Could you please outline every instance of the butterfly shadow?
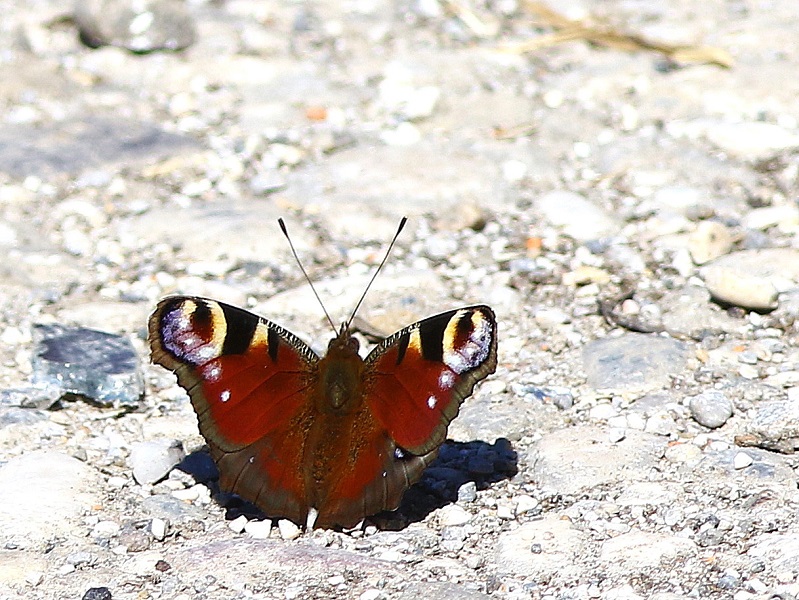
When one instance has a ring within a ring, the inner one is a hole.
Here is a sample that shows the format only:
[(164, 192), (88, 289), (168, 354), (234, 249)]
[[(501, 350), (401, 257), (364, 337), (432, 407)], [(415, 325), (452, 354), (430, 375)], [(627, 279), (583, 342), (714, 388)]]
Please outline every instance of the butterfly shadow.
[[(492, 444), (482, 441), (456, 442), (447, 440), (441, 447), (437, 458), (424, 472), (421, 479), (406, 491), (397, 510), (393, 511), (384, 511), (368, 518), (367, 522), (384, 531), (399, 531), (413, 523), (422, 521), (426, 516), (437, 509), (458, 501), (461, 495), (465, 501), (478, 490), (483, 490), (500, 481), (510, 479), (518, 473), (517, 455), (507, 438), (499, 438)], [(218, 470), (206, 449), (200, 449), (186, 456), (177, 468), (193, 477), (196, 481), (209, 487), (215, 500), (226, 509), (225, 519), (232, 520), (243, 514), (249, 519), (261, 519), (268, 518), (257, 507), (234, 494), (220, 491), (218, 484)]]
[(396, 511), (384, 511), (368, 519), (381, 530), (396, 531), (422, 520), (435, 510), (456, 502), (460, 499), (471, 501), (478, 490), (488, 489), (491, 485), (514, 477), (518, 471), (516, 453), (507, 439), (499, 438), (492, 444), (483, 441), (457, 442), (448, 440), (441, 446), (438, 457), (424, 472), (420, 481), (408, 489)]

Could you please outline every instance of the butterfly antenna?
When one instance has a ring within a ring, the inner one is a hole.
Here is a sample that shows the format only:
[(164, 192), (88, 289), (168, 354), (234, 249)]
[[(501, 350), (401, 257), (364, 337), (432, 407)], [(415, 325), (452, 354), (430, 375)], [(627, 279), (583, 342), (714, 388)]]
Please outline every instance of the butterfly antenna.
[(312, 281), (299, 258), (288, 233), (284, 222), (282, 218), (278, 218), (278, 222), (282, 232), (288, 241), (293, 255), (302, 272), (310, 286), (325, 315), (333, 330), (337, 334), (338, 332), (336, 326), (329, 315)]
[(384, 257), (378, 266), (355, 307), (346, 323), (348, 329), (357, 312), (365, 298), (367, 293), (378, 274), (386, 262), (396, 242), (407, 221), (407, 217), (403, 217), (400, 222), (396, 232), (386, 252)]

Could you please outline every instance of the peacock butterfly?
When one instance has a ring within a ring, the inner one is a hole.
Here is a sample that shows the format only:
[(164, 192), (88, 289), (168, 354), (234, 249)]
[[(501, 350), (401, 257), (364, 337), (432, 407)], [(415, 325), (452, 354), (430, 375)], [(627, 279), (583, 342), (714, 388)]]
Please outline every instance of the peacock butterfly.
[(402, 496), (435, 458), (446, 436), (448, 426), (478, 382), (495, 371), (497, 359), (497, 327), (493, 310), (480, 304), (452, 310), (418, 321), (383, 340), (363, 359), (359, 353), (359, 342), (351, 333), (352, 316), (342, 324), (322, 358), (295, 335), (276, 324), (240, 308), (200, 297), (175, 296), (162, 299), (149, 320), (149, 339), (152, 361), (174, 372), (191, 399), (200, 428), (220, 473), (220, 486), (253, 503), (269, 517), (284, 517), (311, 527), (351, 527), (376, 512), (397, 509)]

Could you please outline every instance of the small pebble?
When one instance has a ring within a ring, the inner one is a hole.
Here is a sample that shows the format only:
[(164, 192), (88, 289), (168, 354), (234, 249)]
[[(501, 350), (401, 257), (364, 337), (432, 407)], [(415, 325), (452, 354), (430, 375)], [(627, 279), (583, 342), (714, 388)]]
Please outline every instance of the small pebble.
[(536, 310), (534, 314), (534, 318), (537, 324), (543, 328), (550, 329), (569, 322), (571, 319), (570, 315), (560, 308), (550, 307), (541, 307)]
[(165, 538), (166, 534), (167, 527), (167, 523), (165, 520), (155, 517), (157, 518), (153, 518), (150, 524), (150, 531), (153, 536), (156, 540), (161, 541)]
[(272, 528), (272, 522), (270, 519), (260, 520), (261, 521), (255, 520), (249, 521), (245, 524), (244, 531), (253, 538), (260, 539), (264, 539), (269, 538)]
[(119, 524), (113, 521), (106, 520), (98, 522), (94, 527), (92, 531), (92, 536), (102, 538), (110, 538), (118, 534), (121, 528)]
[(756, 353), (752, 351), (746, 350), (747, 351), (740, 352), (737, 356), (738, 362), (745, 364), (752, 365), (756, 365), (758, 361), (758, 357)]
[(725, 254), (731, 250), (734, 241), (733, 237), (728, 228), (720, 222), (714, 221), (703, 221), (698, 224), (696, 229), (689, 238), (688, 245), (688, 249), (694, 262), (699, 265), (704, 264)]
[(110, 590), (106, 587), (97, 587), (93, 588), (90, 588), (86, 591), (81, 600), (112, 600), (112, 595)]
[(166, 439), (134, 443), (131, 447), (131, 452), (128, 462), (133, 472), (134, 479), (140, 484), (153, 484), (166, 477), (170, 470), (184, 458), (185, 454), (181, 441)]
[(733, 414), (733, 406), (731, 402), (724, 393), (716, 390), (708, 390), (690, 399), (689, 406), (692, 417), (700, 424), (711, 429), (722, 427)]
[(702, 455), (702, 450), (694, 444), (686, 443), (678, 443), (667, 447), (665, 451), (665, 457), (668, 461), (676, 463), (693, 463), (701, 459)]
[(197, 500), (200, 496), (200, 491), (197, 486), (191, 486), (193, 487), (173, 491), (171, 494), (176, 499), (188, 502), (193, 502)]
[(301, 529), (296, 524), (289, 520), (285, 519), (278, 520), (278, 528), (281, 539), (288, 541), (296, 539), (302, 534)]
[(445, 527), (459, 526), (470, 522), (473, 516), (467, 511), (461, 507), (455, 504), (450, 504), (440, 509), (439, 514), (440, 521), (442, 526)]
[(611, 404), (603, 402), (591, 408), (589, 412), (590, 418), (596, 420), (606, 420), (616, 415), (618, 411)]
[(539, 506), (539, 502), (534, 498), (528, 495), (524, 494), (517, 497), (516, 498), (515, 514), (518, 516), (526, 513), (533, 510)]
[(497, 505), (497, 509), (496, 513), (498, 518), (505, 520), (511, 520), (515, 518), (514, 511), (510, 508), (512, 507), (502, 504), (498, 506)]
[(121, 476), (110, 476), (107, 481), (108, 486), (113, 489), (120, 489), (124, 487), (129, 483), (129, 479)]
[(753, 464), (754, 460), (750, 455), (744, 452), (739, 452), (734, 456), (733, 463), (733, 467), (737, 470), (743, 469)]
[(771, 310), (777, 307), (777, 290), (769, 279), (752, 274), (747, 274), (725, 267), (718, 266), (712, 263), (703, 270), (703, 276), (706, 286), (714, 298), (728, 304), (754, 310)]
[(503, 177), (508, 183), (517, 183), (523, 180), (527, 174), (527, 166), (524, 162), (517, 160), (508, 160), (501, 165)]
[(247, 516), (241, 515), (228, 522), (228, 528), (234, 532), (239, 534), (243, 532), (248, 522)]
[(461, 503), (467, 503), (474, 502), (477, 497), (477, 492), (476, 483), (473, 481), (469, 481), (459, 486), (457, 494), (457, 501)]
[(618, 443), (622, 441), (626, 438), (626, 431), (622, 428), (618, 428), (614, 427), (608, 430), (608, 438), (610, 442), (614, 444)]
[(739, 367), (738, 371), (742, 378), (751, 380), (758, 379), (760, 375), (757, 368), (751, 365), (744, 364)]

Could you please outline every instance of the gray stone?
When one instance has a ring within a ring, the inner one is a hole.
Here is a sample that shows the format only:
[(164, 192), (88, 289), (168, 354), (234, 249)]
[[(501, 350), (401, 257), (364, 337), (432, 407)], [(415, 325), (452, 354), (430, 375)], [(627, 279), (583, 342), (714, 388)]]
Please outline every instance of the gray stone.
[(611, 442), (607, 431), (599, 427), (577, 426), (546, 434), (536, 443), (529, 457), (529, 474), (540, 486), (561, 494), (573, 494), (600, 485), (623, 481), (627, 482), (644, 480), (651, 469), (656, 467), (666, 448), (668, 442), (660, 436), (628, 429), (624, 439), (616, 443)]
[(767, 561), (771, 569), (775, 571), (783, 570), (794, 571), (799, 563), (799, 536), (794, 532), (778, 533), (764, 533), (752, 538), (746, 554), (751, 557)]
[(451, 423), (449, 429), (449, 437), (454, 440), (464, 442), (475, 440), (481, 440), (491, 443), (500, 438), (518, 439), (534, 418), (532, 406), (518, 398), (511, 397), (503, 394), (495, 398), (483, 396), (477, 387), (476, 395), (462, 405), (458, 418)]
[(287, 543), (282, 540), (246, 538), (235, 536), (222, 539), (204, 535), (182, 543), (171, 552), (169, 562), (188, 581), (204, 578), (208, 573), (208, 565), (221, 560), (232, 561), (236, 564), (248, 564), (248, 569), (218, 569), (213, 572), (218, 584), (229, 590), (245, 585), (255, 587), (261, 581), (264, 573), (282, 573), (291, 581), (301, 572), (300, 581), (309, 585), (328, 578), (334, 573), (345, 572), (354, 574), (356, 578), (349, 591), (349, 596), (357, 598), (359, 593), (369, 587), (370, 583), (382, 577), (407, 577), (407, 573), (389, 562), (354, 552), (332, 547), (320, 547), (313, 544)]
[(47, 409), (53, 406), (60, 398), (62, 394), (60, 387), (53, 385), (48, 385), (31, 386), (0, 390), (0, 405), (7, 406), (16, 406), (24, 408), (28, 408)]
[(134, 479), (140, 484), (154, 484), (168, 475), (169, 471), (184, 458), (185, 454), (181, 441), (165, 439), (152, 441), (134, 443), (131, 447), (131, 451), (128, 461), (133, 473)]
[(702, 269), (702, 275), (708, 289), (715, 298), (726, 303), (754, 310), (770, 310), (777, 307), (777, 297), (780, 292), (789, 290), (799, 285), (799, 250), (792, 248), (767, 248), (769, 249), (746, 250), (729, 254), (711, 262)]
[(789, 400), (771, 400), (758, 403), (754, 410), (754, 414), (745, 427), (745, 433), (753, 438), (752, 443), (760, 447), (785, 453), (792, 453), (799, 449), (799, 403)]
[[(536, 206), (548, 222), (557, 227), (562, 228), (564, 232), (579, 241), (589, 241), (611, 236), (618, 230), (619, 226), (613, 218), (584, 197), (571, 191), (557, 190), (548, 193), (537, 199)], [(579, 218), (574, 217), (579, 214)]]
[(616, 392), (638, 392), (659, 388), (668, 384), (671, 376), (681, 373), (685, 367), (687, 359), (687, 349), (684, 343), (674, 339), (651, 335), (628, 333), (619, 337), (596, 340), (585, 345), (582, 352), (583, 364), (589, 384), (595, 389)]
[(689, 238), (688, 243), (688, 249), (695, 263), (700, 265), (704, 264), (725, 254), (731, 249), (734, 241), (734, 237), (729, 229), (722, 223), (715, 221), (701, 221)]
[(48, 325), (38, 325), (33, 329), (36, 346), (33, 361), (33, 382), (38, 385), (45, 385), (59, 388), (62, 394), (73, 394), (85, 397), (102, 405), (120, 404), (125, 405), (137, 405), (144, 391), (143, 379), (139, 367), (139, 358), (130, 341), (124, 337), (86, 328), (71, 328), (56, 324)]
[(709, 390), (691, 398), (689, 402), (689, 407), (693, 418), (700, 424), (706, 427), (713, 429), (720, 427), (726, 423), (733, 413), (733, 406), (731, 402), (723, 392), (716, 390)]
[(799, 148), (799, 134), (774, 124), (763, 122), (746, 122), (736, 123), (710, 122), (706, 124), (705, 135), (709, 141), (724, 151), (744, 160), (757, 161), (768, 160), (783, 152)]
[(477, 497), (476, 483), (473, 481), (468, 481), (458, 487), (457, 496), (457, 501), (461, 503), (470, 503), (475, 501)]
[(686, 559), (696, 554), (697, 549), (695, 544), (690, 540), (680, 537), (636, 530), (632, 530), (602, 542), (599, 559), (611, 569), (637, 570), (656, 567), (678, 559)]
[(19, 425), (31, 425), (35, 423), (47, 420), (47, 414), (40, 410), (33, 410), (15, 407), (8, 407), (2, 406), (0, 409), (0, 429), (10, 426)]
[(113, 596), (109, 588), (102, 586), (104, 587), (95, 587), (89, 588), (86, 592), (82, 597), (81, 600), (112, 600)]
[(446, 582), (427, 581), (421, 582), (411, 582), (397, 598), (399, 600), (416, 600), (423, 598), (426, 600), (490, 600), (491, 596), (474, 589), (469, 589), (465, 584), (457, 584)]
[(75, 6), (74, 18), (84, 42), (91, 47), (107, 45), (119, 46), (138, 53), (152, 52), (158, 50), (181, 50), (191, 45), (195, 39), (195, 31), (193, 22), (184, 4), (175, 0), (78, 0)]
[(515, 530), (500, 535), (496, 547), (496, 564), (500, 573), (521, 577), (529, 577), (537, 579), (547, 579), (557, 575), (567, 578), (577, 573), (576, 558), (585, 552), (585, 546), (588, 540), (585, 534), (573, 526), (569, 520), (560, 518), (557, 514), (549, 514), (538, 520), (523, 524)]
[(177, 499), (169, 494), (158, 494), (144, 498), (141, 502), (140, 506), (145, 513), (154, 517), (159, 518), (169, 523), (173, 523), (178, 525), (196, 521), (202, 521), (207, 515), (205, 510), (194, 505)]
[(152, 124), (118, 119), (113, 120), (97, 117), (87, 117), (79, 120), (65, 120), (33, 129), (25, 126), (11, 125), (0, 126), (0, 170), (18, 178), (33, 175), (40, 177), (62, 174), (73, 174), (107, 165), (123, 164), (127, 166), (197, 148), (196, 142), (186, 137), (167, 132)]
[(736, 318), (712, 302), (710, 294), (705, 287), (697, 285), (687, 285), (680, 288), (668, 291), (661, 297), (659, 304), (662, 310), (662, 320), (664, 329), (671, 335), (679, 339), (685, 337), (698, 340), (723, 333), (738, 333), (745, 325), (740, 318)]

